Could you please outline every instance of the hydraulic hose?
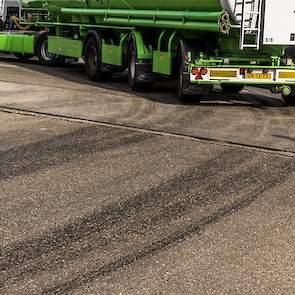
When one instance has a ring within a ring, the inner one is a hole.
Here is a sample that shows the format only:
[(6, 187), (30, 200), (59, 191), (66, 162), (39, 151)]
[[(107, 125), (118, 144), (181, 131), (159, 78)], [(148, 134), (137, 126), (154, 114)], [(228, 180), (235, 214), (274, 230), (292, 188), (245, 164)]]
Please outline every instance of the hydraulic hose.
[(18, 29), (23, 30), (27, 30), (31, 28), (32, 24), (29, 24), (25, 26), (22, 26), (20, 23), (20, 19), (16, 16), (12, 16), (10, 19), (14, 22)]

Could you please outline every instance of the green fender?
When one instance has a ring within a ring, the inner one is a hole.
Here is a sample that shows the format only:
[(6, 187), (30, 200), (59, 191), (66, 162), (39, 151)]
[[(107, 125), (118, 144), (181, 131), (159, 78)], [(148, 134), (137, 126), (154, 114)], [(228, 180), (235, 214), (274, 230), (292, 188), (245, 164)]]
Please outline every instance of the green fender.
[(133, 31), (131, 36), (133, 36), (135, 40), (136, 44), (137, 54), (138, 59), (143, 60), (151, 60), (153, 59), (153, 55), (152, 50), (147, 47), (143, 40), (143, 38), (141, 32), (137, 31)]

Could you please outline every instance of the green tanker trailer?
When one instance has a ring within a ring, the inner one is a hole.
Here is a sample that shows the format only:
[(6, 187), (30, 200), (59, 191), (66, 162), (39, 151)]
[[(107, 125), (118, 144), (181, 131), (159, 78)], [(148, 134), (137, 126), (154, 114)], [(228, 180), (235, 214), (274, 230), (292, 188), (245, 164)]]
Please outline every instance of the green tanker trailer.
[(45, 5), (54, 5), (61, 8), (85, 8), (98, 9), (102, 8), (119, 9), (131, 9), (138, 10), (142, 9), (146, 10), (148, 9), (171, 10), (186, 11), (184, 10), (197, 11), (220, 11), (224, 9), (227, 10), (232, 11), (235, 5), (235, 1), (225, 0), (181, 0), (183, 1), (175, 0), (152, 0), (148, 1), (140, 0), (103, 0), (95, 1), (91, 0), (87, 1), (79, 0), (46, 0), (42, 1), (38, 0), (34, 1), (30, 0), (22, 0), (23, 5), (29, 7), (33, 7)]
[(227, 92), (239, 92), (246, 85), (266, 86), (275, 91), (280, 91), (287, 102), (293, 102), (295, 98), (295, 58), (285, 50), (295, 44), (295, 1), (286, 0), (283, 4), (276, 0), (121, 0), (61, 0), (57, 1), (51, 0), (37, 1), (23, 0), (23, 19), (19, 22), (15, 19), (16, 24), (22, 31), (8, 32), (0, 35), (0, 50), (15, 53), (22, 58), (35, 54), (43, 65), (55, 65), (62, 57), (83, 58), (87, 75), (95, 82), (111, 76), (113, 71), (128, 69), (129, 83), (133, 90), (140, 91), (151, 87), (156, 80), (162, 77), (176, 81), (178, 97), (184, 101), (192, 97), (196, 99), (209, 93), (214, 85), (219, 85)]

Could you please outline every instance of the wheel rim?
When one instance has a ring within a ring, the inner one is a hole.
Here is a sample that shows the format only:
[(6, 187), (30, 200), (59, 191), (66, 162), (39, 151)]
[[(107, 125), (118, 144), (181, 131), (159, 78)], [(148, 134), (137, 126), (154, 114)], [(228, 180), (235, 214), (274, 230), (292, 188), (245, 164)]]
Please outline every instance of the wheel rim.
[(129, 65), (130, 71), (130, 76), (133, 80), (135, 79), (136, 69), (136, 64), (135, 55), (133, 51), (131, 52), (130, 61), (130, 67)]
[(48, 40), (44, 40), (44, 42), (42, 42), (41, 47), (41, 54), (42, 58), (46, 61), (50, 61), (55, 58), (55, 55), (48, 52)]
[(88, 55), (87, 53), (88, 58), (87, 63), (88, 63), (88, 67), (90, 71), (92, 73), (96, 71), (98, 64), (98, 60), (97, 51), (95, 47), (93, 46), (88, 48)]

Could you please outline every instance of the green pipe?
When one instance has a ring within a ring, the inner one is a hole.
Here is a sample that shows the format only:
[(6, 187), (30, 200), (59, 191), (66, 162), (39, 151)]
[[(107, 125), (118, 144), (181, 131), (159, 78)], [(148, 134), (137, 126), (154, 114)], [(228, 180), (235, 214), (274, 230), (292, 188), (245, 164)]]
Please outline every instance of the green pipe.
[(145, 10), (148, 9), (154, 10), (161, 9), (175, 10), (175, 11), (179, 10), (202, 11), (222, 11), (222, 5), (221, 0), (91, 0), (87, 1), (83, 0), (21, 0), (23, 6), (27, 6), (35, 8), (42, 7), (45, 5), (51, 6), (72, 8), (79, 8), (102, 9), (106, 8), (117, 9), (130, 9), (134, 10), (141, 9)]
[(136, 19), (120, 18), (109, 17), (107, 18), (102, 19), (102, 23), (112, 25), (122, 25), (135, 26), (148, 27), (167, 28), (182, 29), (195, 30), (211, 32), (218, 32), (220, 31), (220, 27), (218, 23), (204, 22), (184, 22), (180, 21), (158, 20)]
[(226, 14), (226, 12), (206, 12), (184, 11), (158, 10), (141, 10), (119, 9), (79, 9), (65, 8), (61, 8), (61, 13), (65, 14), (76, 15), (85, 15), (100, 16), (121, 17), (125, 17), (150, 18), (156, 18), (172, 20), (177, 19), (183, 19), (190, 20), (199, 21), (217, 22), (221, 16)]

